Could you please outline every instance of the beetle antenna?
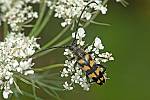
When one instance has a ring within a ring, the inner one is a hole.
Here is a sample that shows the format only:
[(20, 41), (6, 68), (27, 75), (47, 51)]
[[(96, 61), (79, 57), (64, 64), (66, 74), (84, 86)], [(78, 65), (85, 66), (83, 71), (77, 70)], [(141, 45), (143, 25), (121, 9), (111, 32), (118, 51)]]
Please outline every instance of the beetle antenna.
[(58, 46), (54, 47), (56, 46), (48, 48), (40, 51), (36, 52), (36, 54), (41, 52), (51, 50), (49, 49), (61, 48), (67, 48), (71, 47), (66, 45), (64, 46)]
[(98, 5), (95, 1), (91, 1), (93, 2), (90, 2), (85, 6), (80, 15), (78, 19), (75, 31), (75, 37), (73, 41), (74, 42), (75, 42), (77, 33), (81, 19), (82, 16), (87, 7), (91, 4), (94, 3)]

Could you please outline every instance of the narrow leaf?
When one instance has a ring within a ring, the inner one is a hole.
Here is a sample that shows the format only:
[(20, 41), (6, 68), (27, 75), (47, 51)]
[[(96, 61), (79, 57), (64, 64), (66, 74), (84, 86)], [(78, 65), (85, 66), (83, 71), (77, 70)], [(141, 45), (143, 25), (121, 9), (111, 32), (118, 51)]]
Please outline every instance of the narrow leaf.
[(59, 91), (63, 91), (63, 89), (61, 88), (49, 85), (46, 84), (41, 82), (37, 81), (37, 85), (38, 84), (41, 86), (51, 89)]
[(33, 83), (28, 80), (24, 78), (20, 77), (16, 75), (14, 76), (23, 82), (27, 84), (32, 85), (37, 88), (40, 88), (34, 84), (35, 85), (31, 84)]
[(20, 94), (23, 94), (19, 87), (14, 80), (14, 84), (17, 90)]
[(48, 70), (54, 68), (60, 67), (64, 65), (65, 64), (53, 64), (55, 65), (44, 66), (46, 67), (35, 68), (34, 71), (43, 71)]
[[(29, 96), (27, 97), (35, 98), (33, 97), (35, 96), (30, 93), (23, 91), (22, 91), (24, 95)], [(45, 100), (39, 97), (37, 97), (37, 100)]]
[(93, 24), (99, 25), (110, 26), (112, 25), (106, 23), (102, 23), (91, 20), (90, 22)]
[(35, 84), (35, 83), (32, 79), (32, 89), (34, 97), (35, 100), (37, 100), (36, 90), (34, 86)]
[(48, 89), (44, 88), (42, 88), (44, 92), (53, 97), (57, 99), (57, 100), (61, 100), (59, 96), (50, 92)]

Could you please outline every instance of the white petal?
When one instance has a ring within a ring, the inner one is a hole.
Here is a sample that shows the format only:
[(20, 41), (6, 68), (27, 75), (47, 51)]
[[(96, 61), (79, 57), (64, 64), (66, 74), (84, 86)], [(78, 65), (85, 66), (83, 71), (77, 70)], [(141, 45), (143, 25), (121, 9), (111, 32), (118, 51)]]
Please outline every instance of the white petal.
[(61, 25), (63, 27), (64, 27), (68, 24), (66, 22), (62, 22)]
[(91, 13), (86, 13), (86, 20), (90, 20), (92, 15)]
[(29, 75), (34, 74), (34, 71), (32, 70), (27, 70), (29, 71), (25, 71), (24, 75), (28, 75), (31, 74)]
[(75, 38), (75, 32), (72, 33), (72, 38)]
[(103, 6), (102, 5), (100, 9), (102, 13), (102, 14), (106, 14), (107, 10), (107, 8)]
[(79, 28), (78, 31), (79, 37), (83, 37), (81, 38), (85, 37), (85, 33), (84, 35), (85, 31), (83, 28)]
[(84, 45), (85, 41), (81, 41), (80, 44), (82, 47)]
[(9, 94), (14, 92), (10, 91), (12, 90), (4, 90), (3, 93), (3, 97), (6, 99), (8, 99)]
[(96, 37), (95, 39), (94, 46), (99, 49), (104, 49), (104, 47), (101, 42), (100, 38)]

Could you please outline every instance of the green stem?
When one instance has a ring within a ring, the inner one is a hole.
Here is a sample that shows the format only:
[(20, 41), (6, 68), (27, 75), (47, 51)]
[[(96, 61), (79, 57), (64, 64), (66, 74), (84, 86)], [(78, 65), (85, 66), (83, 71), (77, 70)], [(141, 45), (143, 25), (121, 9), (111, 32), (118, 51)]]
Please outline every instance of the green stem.
[[(44, 55), (56, 49), (56, 48), (53, 49), (45, 50), (34, 55), (33, 58), (34, 59), (35, 59)], [(69, 37), (68, 37), (56, 45), (53, 46), (55, 47), (60, 46), (65, 44), (71, 40), (72, 39), (70, 35)]]
[(43, 22), (40, 27), (39, 26), (36, 32), (35, 31), (34, 37), (36, 37), (40, 34), (43, 29), (47, 24), (52, 14), (53, 10), (50, 10), (49, 14), (45, 17)]
[(7, 22), (4, 22), (3, 31), (4, 37), (3, 35), (4, 39), (7, 35), (8, 31), (8, 26)]
[[(53, 10), (55, 9), (49, 9), (48, 13), (41, 24), (40, 27), (39, 26), (36, 32), (35, 31), (34, 37), (37, 37), (41, 32), (47, 24), (48, 23), (50, 18), (53, 14)], [(57, 0), (54, 0), (53, 4), (54, 3), (55, 4)]]
[(16, 76), (14, 73), (14, 77), (15, 77), (21, 81), (29, 85), (31, 85), (35, 87), (35, 88), (39, 88), (39, 87), (35, 85), (37, 84), (32, 84), (31, 80), (32, 81), (31, 79), (27, 79), (24, 75), (20, 74), (16, 74)]
[(34, 27), (30, 33), (29, 34), (30, 37), (34, 35), (36, 32), (36, 31), (40, 25), (44, 15), (46, 9), (46, 5), (45, 0), (41, 0), (41, 4), (40, 2), (41, 5), (40, 14), (38, 19), (35, 25), (34, 26)]
[(63, 29), (56, 37), (44, 45), (38, 52), (43, 50), (47, 48), (57, 41), (70, 27), (70, 25), (69, 25)]
[(124, 0), (123, 0), (121, 0), (120, 2), (124, 7), (128, 7), (126, 6), (130, 4), (126, 1)]
[(16, 82), (14, 80), (14, 84), (17, 90), (20, 94), (23, 94)]
[(104, 5), (110, 0), (104, 0), (102, 4)]
[(110, 24), (98, 22), (91, 20), (90, 21), (91, 23), (97, 25), (108, 26), (112, 26)]
[(32, 88), (34, 99), (37, 100), (36, 90), (34, 86), (35, 84), (34, 80), (32, 80)]
[(99, 11), (97, 11), (92, 17), (90, 20), (90, 21), (86, 22), (84, 26), (82, 27), (85, 28), (90, 25), (91, 21), (95, 19), (98, 15), (99, 13)]
[(55, 68), (62, 66), (64, 66), (64, 64), (55, 64), (53, 65), (46, 66), (44, 67), (36, 68), (33, 70), (37, 72), (41, 71), (45, 71), (50, 69)]

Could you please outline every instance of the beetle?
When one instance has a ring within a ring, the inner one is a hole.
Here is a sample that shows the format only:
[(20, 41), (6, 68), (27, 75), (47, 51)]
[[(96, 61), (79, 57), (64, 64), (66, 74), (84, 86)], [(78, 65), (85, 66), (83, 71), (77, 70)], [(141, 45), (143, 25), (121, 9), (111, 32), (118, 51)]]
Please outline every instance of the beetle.
[[(96, 64), (95, 60), (93, 59), (91, 55), (93, 53), (91, 52), (87, 52), (86, 53), (85, 48), (79, 47), (77, 44), (77, 40), (75, 39), (69, 47), (68, 45), (68, 49), (71, 50), (76, 57), (77, 59), (77, 61), (74, 66), (76, 66), (76, 64), (78, 64), (82, 70), (86, 73), (87, 78), (93, 79), (94, 80), (90, 82), (95, 82), (100, 85), (104, 84), (106, 81), (105, 73), (106, 69), (103, 65), (99, 64)], [(75, 58), (70, 58), (73, 59)]]

